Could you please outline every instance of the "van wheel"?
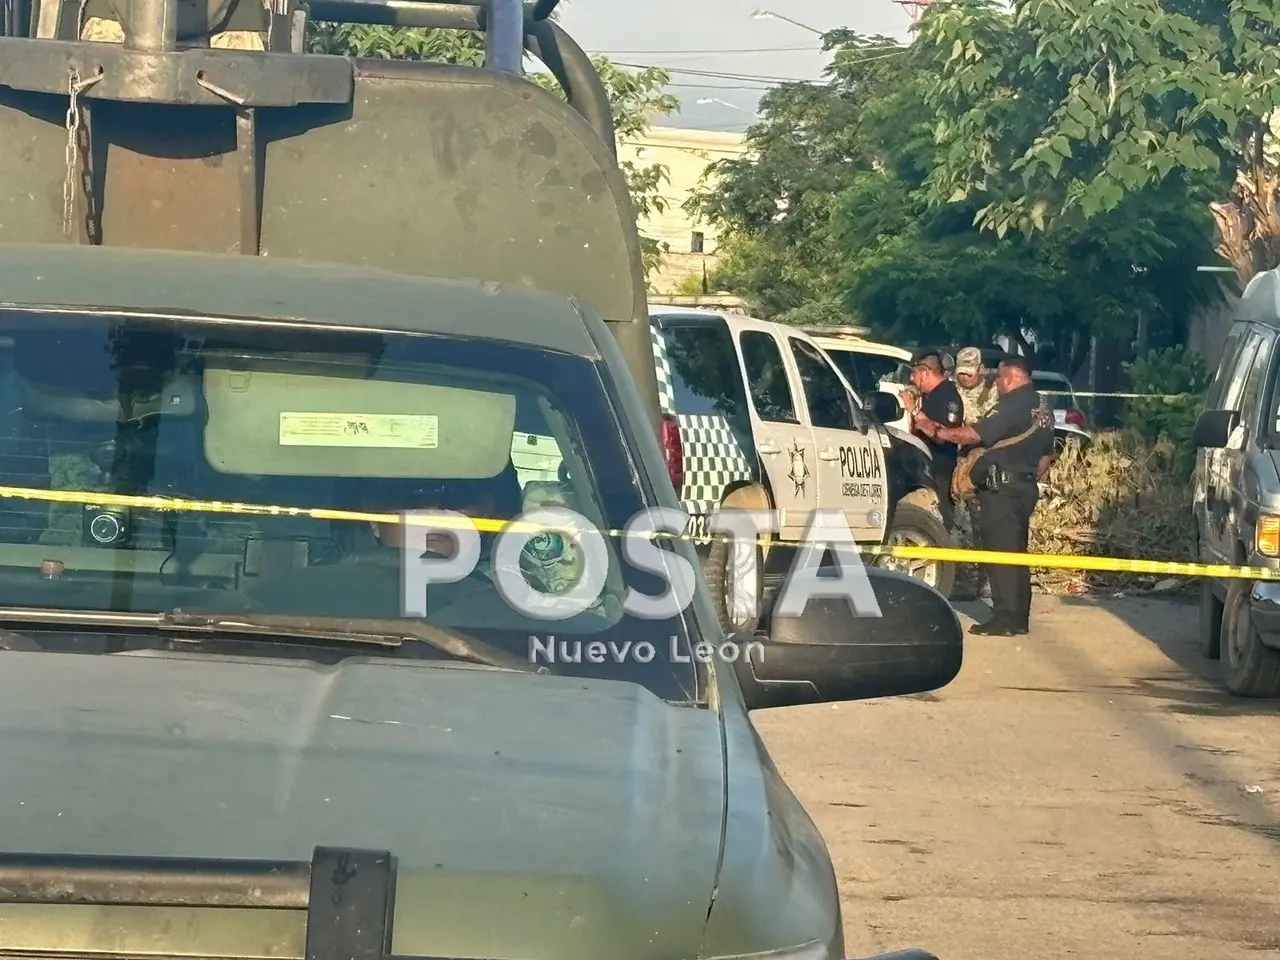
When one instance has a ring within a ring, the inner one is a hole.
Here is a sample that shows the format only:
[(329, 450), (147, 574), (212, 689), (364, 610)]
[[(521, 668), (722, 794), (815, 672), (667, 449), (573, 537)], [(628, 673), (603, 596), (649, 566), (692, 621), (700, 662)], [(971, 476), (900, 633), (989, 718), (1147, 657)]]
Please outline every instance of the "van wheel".
[(1201, 582), (1201, 594), (1199, 608), (1199, 650), (1206, 659), (1216, 660), (1220, 658), (1221, 650), (1221, 634), (1223, 622), (1223, 603), (1214, 593), (1212, 581), (1208, 578), (1203, 578)]
[[(885, 540), (885, 546), (953, 547), (954, 543), (938, 515), (914, 503), (900, 501), (895, 508), (893, 521)], [(948, 599), (953, 591), (956, 575), (955, 564), (937, 561), (903, 560), (881, 556), (876, 559), (876, 566), (900, 571), (927, 583)]]
[(1252, 581), (1232, 581), (1224, 601), (1221, 635), (1226, 689), (1236, 696), (1265, 699), (1280, 698), (1280, 651), (1264, 646), (1252, 621), (1249, 603)]
[[(737, 547), (727, 539), (717, 539), (712, 541), (703, 564), (703, 571), (708, 584), (715, 614), (727, 636), (737, 632), (754, 634), (760, 625), (764, 582), (764, 552), (760, 545)], [(733, 598), (742, 595), (751, 603), (755, 614), (735, 619)], [(748, 578), (746, 561), (752, 550), (755, 556), (755, 572), (753, 580)]]

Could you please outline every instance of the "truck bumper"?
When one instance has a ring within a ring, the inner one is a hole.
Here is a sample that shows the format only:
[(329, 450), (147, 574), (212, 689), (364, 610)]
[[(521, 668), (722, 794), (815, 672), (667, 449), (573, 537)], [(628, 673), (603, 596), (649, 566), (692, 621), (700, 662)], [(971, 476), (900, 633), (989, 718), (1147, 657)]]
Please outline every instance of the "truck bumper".
[(1252, 623), (1258, 632), (1261, 643), (1265, 646), (1280, 649), (1280, 582), (1258, 582), (1253, 585), (1250, 596), (1250, 610)]

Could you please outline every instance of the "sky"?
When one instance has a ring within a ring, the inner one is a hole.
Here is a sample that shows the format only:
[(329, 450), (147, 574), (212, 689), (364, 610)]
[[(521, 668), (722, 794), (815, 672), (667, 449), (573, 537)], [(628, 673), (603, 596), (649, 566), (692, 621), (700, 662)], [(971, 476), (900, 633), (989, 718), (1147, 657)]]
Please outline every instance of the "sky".
[[(682, 111), (660, 122), (664, 125), (739, 132), (752, 122), (761, 93), (777, 79), (819, 80), (827, 59), (820, 51), (819, 37), (813, 32), (845, 27), (864, 33), (906, 39), (910, 18), (895, 0), (643, 0), (636, 4), (615, 0), (561, 0), (561, 24), (588, 52), (604, 54), (622, 64), (663, 66), (672, 73), (671, 91), (682, 100)], [(774, 17), (756, 18), (753, 13), (763, 10), (787, 16), (804, 27)]]

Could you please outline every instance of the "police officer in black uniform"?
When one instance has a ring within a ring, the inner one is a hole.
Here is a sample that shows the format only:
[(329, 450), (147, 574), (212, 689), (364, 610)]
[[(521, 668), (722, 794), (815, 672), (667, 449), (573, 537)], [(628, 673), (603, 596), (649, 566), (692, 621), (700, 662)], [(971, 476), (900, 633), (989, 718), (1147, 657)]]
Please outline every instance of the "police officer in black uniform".
[[(1053, 415), (1034, 387), (1028, 359), (1012, 355), (999, 364), (996, 381), (999, 398), (991, 412), (971, 426), (947, 427), (928, 420), (917, 423), (918, 428), (935, 439), (984, 448), (1026, 434), (1017, 442), (982, 455), (974, 465), (971, 475), (977, 488), (980, 508), (979, 536), (984, 550), (1025, 553), (1028, 544), (1030, 520), (1038, 498), (1037, 482), (1053, 459)], [(987, 573), (991, 587), (993, 614), (990, 619), (971, 628), (970, 633), (991, 636), (1015, 636), (1028, 634), (1031, 602), (1030, 569), (1023, 566), (991, 565)]]
[[(919, 407), (913, 412), (913, 419), (924, 419), (944, 427), (956, 427), (964, 422), (964, 403), (956, 385), (946, 374), (942, 357), (936, 352), (929, 352), (916, 357), (912, 368), (911, 381), (921, 396)], [(943, 523), (949, 533), (954, 531), (955, 507), (951, 492), (952, 476), (957, 462), (958, 446), (954, 443), (926, 435), (924, 439), (931, 451), (933, 480)]]

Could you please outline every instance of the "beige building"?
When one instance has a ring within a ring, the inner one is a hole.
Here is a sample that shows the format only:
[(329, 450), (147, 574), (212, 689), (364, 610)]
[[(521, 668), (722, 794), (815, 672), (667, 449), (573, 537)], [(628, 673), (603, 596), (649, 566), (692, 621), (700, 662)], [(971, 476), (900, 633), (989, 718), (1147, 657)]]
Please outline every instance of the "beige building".
[(702, 278), (714, 270), (717, 239), (715, 226), (694, 220), (682, 207), (701, 183), (708, 166), (718, 160), (743, 156), (747, 151), (742, 134), (666, 127), (653, 127), (644, 136), (620, 143), (619, 160), (632, 162), (641, 167), (663, 164), (669, 178), (660, 191), (665, 210), (653, 213), (639, 224), (641, 233), (666, 245), (668, 251), (661, 269), (649, 277), (650, 288), (657, 294), (691, 294), (701, 289)]

